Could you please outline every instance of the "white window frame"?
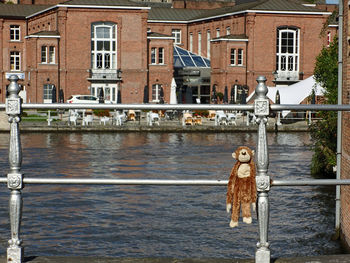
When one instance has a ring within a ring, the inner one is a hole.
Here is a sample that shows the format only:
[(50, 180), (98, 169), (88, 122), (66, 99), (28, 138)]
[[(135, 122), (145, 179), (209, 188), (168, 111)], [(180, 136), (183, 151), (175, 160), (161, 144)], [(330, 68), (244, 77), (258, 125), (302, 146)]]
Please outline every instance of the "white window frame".
[(174, 43), (176, 44), (180, 44), (182, 43), (181, 38), (181, 29), (172, 29), (172, 35), (174, 38)]
[(162, 85), (160, 84), (153, 84), (152, 87), (152, 102), (159, 102), (160, 100), (160, 92)]
[(20, 52), (16, 51), (11, 51), (10, 54), (10, 71), (20, 71), (21, 67), (21, 61)]
[(193, 52), (193, 33), (190, 33), (189, 36), (189, 51), (192, 52)]
[(216, 28), (216, 36), (217, 38), (220, 37), (220, 28)]
[(242, 49), (238, 49), (237, 56), (237, 65), (239, 66), (243, 66), (244, 52), (244, 50)]
[(329, 47), (332, 40), (331, 39), (331, 32), (329, 32), (331, 31), (327, 32), (327, 47)]
[[(91, 28), (91, 67), (94, 69), (117, 69), (117, 43), (117, 24), (108, 22), (98, 22), (96, 23), (92, 23)], [(107, 30), (104, 32), (108, 32), (107, 36), (100, 37), (97, 33), (98, 30)], [(105, 50), (105, 44), (109, 43), (109, 48)], [(98, 51), (101, 47), (102, 42), (102, 49)]]
[(229, 25), (227, 28), (226, 26), (226, 35), (230, 35), (231, 33), (231, 29)]
[(211, 34), (210, 30), (207, 30), (207, 58), (210, 59), (210, 46)]
[(198, 55), (201, 55), (202, 45), (202, 36), (200, 30), (198, 33)]
[[(278, 73), (292, 73), (293, 75), (297, 75), (299, 71), (299, 60), (300, 54), (299, 56), (300, 44), (300, 30), (297, 28), (284, 27), (277, 29), (277, 36), (276, 69)], [(282, 36), (287, 33), (287, 40), (286, 38), (287, 44), (284, 51), (282, 44)], [(289, 39), (289, 34), (293, 35), (292, 40), (292, 45), (290, 50), (288, 41)]]
[(152, 47), (151, 50), (151, 65), (162, 65), (166, 64), (164, 63), (165, 59), (164, 60), (165, 52), (165, 48), (163, 47)]
[(164, 49), (163, 47), (159, 47), (158, 50), (158, 64), (159, 64), (163, 65), (164, 63)]
[(231, 48), (230, 53), (230, 64), (231, 66), (235, 66), (236, 64), (236, 48)]
[(18, 25), (10, 25), (10, 41), (20, 41), (20, 26)]
[(48, 61), (47, 54), (48, 54), (47, 49), (49, 47), (45, 46), (41, 46), (41, 63), (43, 64), (47, 64), (47, 59)]
[(55, 46), (49, 46), (48, 49), (48, 60), (49, 64), (55, 64)]

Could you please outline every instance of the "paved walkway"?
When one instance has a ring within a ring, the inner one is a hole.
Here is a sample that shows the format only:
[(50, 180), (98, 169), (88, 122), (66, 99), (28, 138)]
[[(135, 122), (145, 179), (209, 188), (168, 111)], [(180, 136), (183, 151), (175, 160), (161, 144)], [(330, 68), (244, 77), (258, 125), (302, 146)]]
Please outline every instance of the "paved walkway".
[[(37, 263), (255, 263), (254, 259), (182, 259), (160, 258), (104, 258), (82, 257), (27, 257), (24, 262)], [(336, 255), (322, 256), (308, 257), (290, 258), (286, 258), (272, 259), (270, 263), (346, 263), (350, 262), (350, 254), (346, 254), (344, 255)], [(6, 258), (1, 256), (0, 263), (6, 263)]]

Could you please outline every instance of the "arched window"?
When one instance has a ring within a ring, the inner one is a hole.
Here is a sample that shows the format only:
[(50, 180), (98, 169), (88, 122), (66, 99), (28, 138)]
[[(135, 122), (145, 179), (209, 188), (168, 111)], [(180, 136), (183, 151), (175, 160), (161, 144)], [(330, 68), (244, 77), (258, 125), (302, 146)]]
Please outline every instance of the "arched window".
[(299, 65), (299, 60), (300, 38), (300, 31), (298, 28), (285, 26), (286, 27), (279, 27), (277, 30), (276, 56), (276, 67), (277, 73), (287, 76), (292, 79), (296, 77), (298, 79)]
[(93, 69), (117, 69), (117, 25), (113, 23), (107, 22), (98, 22), (92, 24), (91, 29), (91, 65)]

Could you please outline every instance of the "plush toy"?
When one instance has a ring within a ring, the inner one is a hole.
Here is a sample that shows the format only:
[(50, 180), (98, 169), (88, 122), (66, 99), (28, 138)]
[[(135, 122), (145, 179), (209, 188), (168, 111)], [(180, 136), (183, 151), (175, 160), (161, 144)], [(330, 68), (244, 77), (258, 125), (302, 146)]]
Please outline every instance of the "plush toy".
[(242, 210), (243, 222), (249, 224), (252, 222), (251, 211), (251, 204), (254, 211), (255, 211), (256, 193), (256, 180), (255, 182), (256, 173), (255, 164), (253, 159), (254, 155), (254, 151), (247, 147), (241, 145), (236, 151), (232, 153), (233, 158), (237, 160), (233, 168), (229, 179), (227, 191), (226, 208), (228, 214), (232, 208), (231, 215), (230, 227), (234, 227), (238, 226), (238, 220), (240, 213), (240, 207)]

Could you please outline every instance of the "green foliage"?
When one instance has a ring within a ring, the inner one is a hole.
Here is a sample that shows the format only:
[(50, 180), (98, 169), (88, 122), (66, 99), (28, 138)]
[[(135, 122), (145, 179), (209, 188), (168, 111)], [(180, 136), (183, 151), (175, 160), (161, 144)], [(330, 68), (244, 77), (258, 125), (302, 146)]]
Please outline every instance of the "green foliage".
[[(331, 111), (322, 111), (317, 113), (317, 117), (321, 119), (312, 124), (310, 128), (311, 136), (314, 142), (314, 154), (312, 159), (311, 172), (313, 174), (322, 174), (329, 175), (333, 173), (333, 168), (336, 164), (336, 152), (337, 144), (336, 146), (337, 126), (337, 112)], [(324, 95), (326, 104), (337, 104), (338, 73), (338, 39), (335, 38), (329, 47), (324, 47), (316, 59), (316, 65), (314, 71), (315, 80), (323, 87), (325, 91)]]
[(99, 117), (110, 116), (110, 111), (108, 110), (93, 110), (93, 114)]
[(217, 92), (217, 96), (220, 101), (222, 101), (224, 96), (222, 92)]

